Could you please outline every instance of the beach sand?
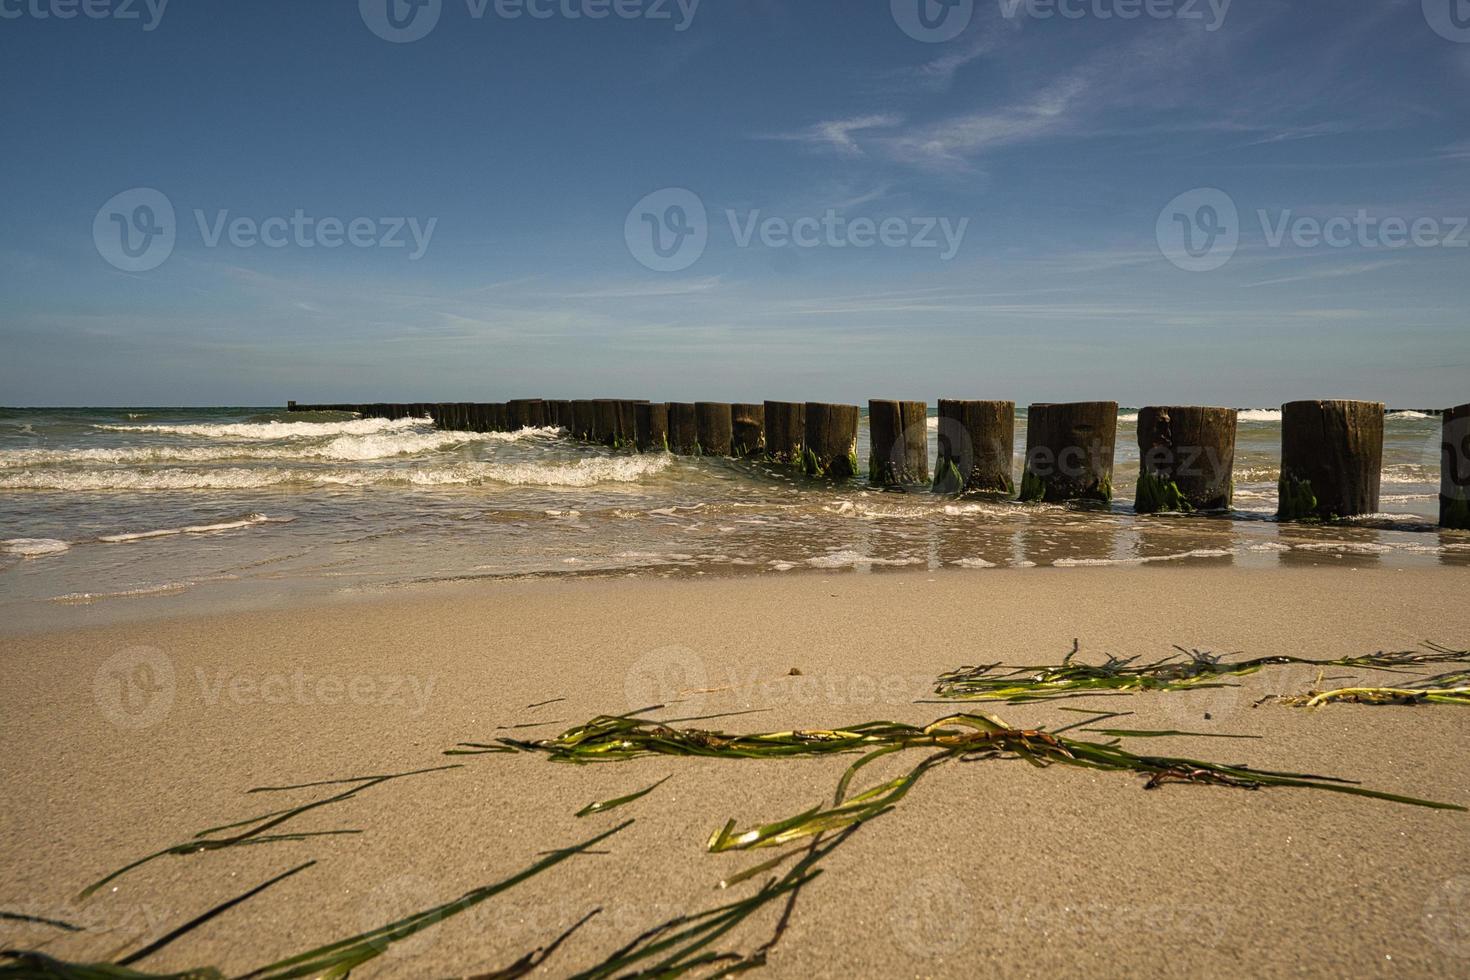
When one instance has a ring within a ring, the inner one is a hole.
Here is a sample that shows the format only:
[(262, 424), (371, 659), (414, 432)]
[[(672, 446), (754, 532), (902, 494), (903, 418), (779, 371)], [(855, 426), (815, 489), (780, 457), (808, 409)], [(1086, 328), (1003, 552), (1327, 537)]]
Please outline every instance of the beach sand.
[[(769, 711), (706, 723), (736, 732), (831, 726), (880, 718), (924, 723), (952, 710), (924, 703), (937, 673), (964, 664), (1057, 662), (1079, 637), (1085, 652), (1162, 657), (1172, 646), (1327, 658), (1414, 647), (1423, 639), (1470, 646), (1470, 611), (1461, 569), (1071, 569), (987, 572), (844, 574), (727, 579), (481, 582), (378, 595), (304, 608), (203, 616), (5, 639), (0, 707), (7, 769), (0, 850), (0, 910), (71, 920), (86, 932), (0, 921), (0, 941), (76, 960), (102, 958), (156, 937), (223, 900), (311, 858), (319, 862), (137, 965), (155, 971), (216, 964), (230, 976), (455, 897), (633, 816), (637, 822), (605, 844), (412, 939), (358, 970), (358, 976), (461, 976), (503, 968), (600, 905), (603, 910), (538, 972), (558, 977), (592, 965), (651, 924), (749, 893), (755, 882), (719, 892), (718, 880), (775, 852), (705, 854), (707, 835), (732, 817), (746, 828), (828, 801), (848, 758), (779, 761), (657, 758), (589, 768), (555, 765), (536, 755), (442, 756), (456, 742), (552, 734), (592, 716), (685, 696), (659, 718), (762, 707)], [(1357, 975), (1466, 976), (1470, 971), (1470, 815), (1306, 790), (1171, 785), (1148, 793), (1137, 776), (1001, 760), (940, 766), (894, 810), (864, 826), (824, 861), (765, 968), (768, 976)], [(1470, 805), (1470, 712), (1458, 707), (1290, 709), (1256, 700), (1313, 686), (1312, 668), (1266, 670), (1226, 689), (1018, 706), (971, 705), (1019, 724), (1058, 727), (1082, 719), (1059, 706), (1137, 712), (1116, 725), (1262, 735), (1260, 742), (1186, 737), (1129, 741), (1132, 750), (1350, 777), (1377, 789)], [(330, 789), (246, 795), (248, 789), (457, 763), (463, 767), (392, 781), (298, 818), (289, 830), (364, 832), (158, 859), (79, 904), (76, 892), (111, 869), (210, 827), (329, 795)], [(771, 934), (775, 909), (720, 940), (718, 949), (751, 950)], [(630, 793), (672, 774), (653, 794), (610, 814), (576, 819), (582, 805)], [(891, 777), (918, 761), (909, 753), (864, 769), (860, 786)]]

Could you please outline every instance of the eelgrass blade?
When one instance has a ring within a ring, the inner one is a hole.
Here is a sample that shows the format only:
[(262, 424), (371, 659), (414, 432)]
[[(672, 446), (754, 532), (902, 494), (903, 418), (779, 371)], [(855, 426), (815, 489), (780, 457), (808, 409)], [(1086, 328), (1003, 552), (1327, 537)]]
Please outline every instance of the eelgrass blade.
[[(314, 785), (330, 785), (348, 781), (356, 785), (330, 797), (253, 818), (201, 831), (188, 841), (167, 847), (127, 864), (87, 886), (77, 897), (84, 901), (99, 889), (127, 873), (163, 856), (180, 856), (250, 844), (298, 841), (312, 837), (357, 833), (361, 831), (346, 830), (270, 835), (266, 832), (310, 811), (349, 799), (366, 790), (397, 779), (450, 769), (458, 766), (444, 766), (435, 768), (342, 781), (331, 781)], [(248, 828), (230, 837), (217, 838), (212, 834), (244, 826)], [(287, 787), (264, 787), (251, 792), (273, 792)]]
[(1360, 687), (1319, 692), (1315, 691), (1276, 699), (1287, 706), (1312, 708), (1334, 703), (1379, 706), (1407, 706), (1433, 704), (1444, 704), (1470, 706), (1470, 686), (1450, 688), (1418, 688)]
[(337, 785), (358, 784), (378, 784), (397, 779), (460, 768), (456, 765), (445, 765), (402, 772), (317, 781), (291, 785), (254, 787), (246, 792), (251, 794), (260, 793), (281, 792)]
[(496, 971), (474, 975), (466, 980), (518, 980), (534, 971), (553, 955), (558, 948), (595, 916), (601, 913), (602, 909), (597, 907), (575, 923), (549, 944), (525, 955), (509, 966)]
[(315, 865), (317, 861), (309, 861), (268, 880), (238, 896), (216, 906), (137, 951), (117, 961), (117, 966), (128, 966), (152, 955), (218, 916), (252, 898), (271, 887)]
[(1127, 729), (1083, 728), (1085, 732), (1101, 734), (1117, 738), (1195, 737), (1206, 738), (1252, 740), (1260, 740), (1263, 736), (1255, 735), (1195, 732), (1176, 730), (1147, 730)]
[(554, 852), (506, 879), (471, 891), (452, 901), (411, 915), (368, 931), (261, 967), (242, 976), (239, 980), (287, 980), (306, 977), (343, 978), (355, 968), (378, 957), (393, 944), (434, 926), (505, 891), (577, 854), (582, 853), (625, 829), (634, 822), (630, 820), (579, 844)]
[(0, 950), (0, 978), (7, 980), (224, 980), (222, 973), (212, 968), (203, 968), (170, 973), (147, 973), (112, 964), (75, 964), (66, 962), (36, 951)]
[(0, 911), (0, 920), (43, 925), (69, 932), (78, 932), (85, 931), (83, 927), (62, 920), (22, 913)]
[(575, 815), (579, 818), (606, 812), (635, 801), (651, 793), (669, 779), (673, 775), (671, 774), (643, 789), (628, 795), (607, 801), (590, 803)]
[(1102, 665), (1077, 661), (1077, 644), (1061, 664), (1030, 666), (987, 665), (959, 668), (940, 676), (934, 692), (946, 700), (986, 700), (1027, 703), (1091, 694), (1197, 690), (1228, 686), (1217, 679), (1246, 676), (1271, 666), (1296, 665), (1350, 667), (1398, 672), (1431, 664), (1470, 661), (1470, 651), (1452, 649), (1426, 642), (1426, 651), (1379, 652), (1371, 655), (1322, 660), (1280, 655), (1228, 662), (1207, 652), (1176, 647), (1179, 653), (1150, 663), (1137, 664), (1137, 658), (1119, 658), (1109, 655)]

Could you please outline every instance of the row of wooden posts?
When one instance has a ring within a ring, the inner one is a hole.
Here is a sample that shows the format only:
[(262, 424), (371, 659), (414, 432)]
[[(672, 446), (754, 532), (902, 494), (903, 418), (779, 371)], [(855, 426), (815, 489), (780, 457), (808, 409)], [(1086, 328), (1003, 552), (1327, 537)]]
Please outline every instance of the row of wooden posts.
[[(288, 404), (291, 411), (341, 411), (388, 419), (428, 417), (441, 429), (487, 432), (554, 427), (579, 440), (618, 449), (760, 460), (799, 468), (809, 477), (840, 481), (858, 476), (857, 444), (860, 409), (856, 405), (767, 401), (760, 403), (670, 403), (615, 399), (571, 400), (522, 399), (501, 403)], [(938, 404), (937, 465), (929, 472), (928, 409), (924, 401), (870, 401), (870, 483), (894, 491), (926, 487), (940, 493), (997, 495), (1047, 503), (1111, 502), (1118, 409), (1116, 402), (1044, 403), (1029, 406), (1026, 452), (1019, 494), (1013, 480), (1014, 402), (941, 399)], [(1284, 520), (1332, 520), (1378, 512), (1385, 411), (1383, 403), (1352, 401), (1299, 401), (1283, 405), (1279, 519)], [(1232, 505), (1237, 413), (1234, 409), (1192, 406), (1151, 406), (1140, 410), (1137, 427), (1141, 464), (1134, 508), (1140, 513), (1228, 511)], [(1470, 404), (1443, 412), (1441, 525), (1470, 529)]]

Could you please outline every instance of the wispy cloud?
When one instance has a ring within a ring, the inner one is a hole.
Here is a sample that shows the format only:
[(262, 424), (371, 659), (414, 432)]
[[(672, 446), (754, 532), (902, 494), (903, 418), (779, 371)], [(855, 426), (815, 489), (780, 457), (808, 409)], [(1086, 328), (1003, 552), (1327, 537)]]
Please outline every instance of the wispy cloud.
[(903, 123), (903, 117), (892, 114), (871, 114), (856, 117), (819, 122), (803, 130), (791, 133), (768, 135), (760, 138), (794, 142), (831, 150), (845, 156), (860, 156), (864, 153), (855, 136), (870, 130), (891, 128)]

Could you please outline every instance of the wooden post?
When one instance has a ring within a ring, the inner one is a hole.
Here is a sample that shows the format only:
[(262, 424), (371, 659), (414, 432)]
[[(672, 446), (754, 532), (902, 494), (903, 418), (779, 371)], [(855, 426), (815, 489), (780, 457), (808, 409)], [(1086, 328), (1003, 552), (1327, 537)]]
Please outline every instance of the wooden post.
[(1450, 529), (1470, 530), (1470, 403), (1444, 411), (1442, 419), (1442, 448), (1440, 507), (1440, 526)]
[(991, 493), (1013, 496), (1015, 492), (1013, 469), (1015, 405), (1010, 401), (942, 400), (938, 401), (938, 450), (933, 489), (941, 493)]
[(611, 447), (616, 434), (618, 418), (617, 404), (615, 400), (609, 399), (594, 399), (593, 404), (593, 423), (590, 441)]
[(733, 418), (731, 405), (727, 403), (695, 402), (700, 455), (727, 457), (732, 454), (733, 428)]
[(910, 485), (929, 482), (927, 427), (927, 407), (924, 402), (908, 401), (869, 400), (870, 450), (869, 479), (873, 485), (890, 489), (899, 489)]
[(643, 402), (628, 400), (618, 400), (616, 404), (616, 429), (613, 448), (634, 449), (636, 446), (636, 435), (637, 431), (636, 416), (637, 406)]
[(1088, 501), (1107, 504), (1112, 500), (1112, 479), (1118, 408), (1116, 402), (1088, 402), (1084, 403), (1033, 404), (1028, 410), (1027, 449), (1020, 497), (1022, 501), (1056, 503), (1071, 501)]
[(859, 406), (821, 403), (804, 403), (803, 468), (808, 476), (844, 480), (856, 476), (858, 467), (856, 452), (857, 434), (860, 413)]
[(511, 426), (515, 430), (528, 427), (535, 428), (545, 427), (545, 405), (543, 399), (517, 399), (507, 403)]
[(765, 425), (765, 409), (763, 403), (738, 403), (731, 406), (732, 412), (732, 454), (738, 458), (758, 458), (764, 455), (766, 446)]
[(669, 443), (671, 451), (680, 455), (698, 455), (700, 451), (696, 406), (692, 403), (668, 403), (669, 421)]
[(1278, 519), (1282, 521), (1330, 520), (1377, 512), (1379, 505), (1384, 425), (1384, 404), (1375, 402), (1333, 400), (1329, 401), (1296, 401), (1283, 406), (1281, 471), (1279, 485)]
[(664, 403), (641, 403), (635, 406), (635, 437), (636, 447), (639, 452), (664, 452), (669, 450), (669, 423), (668, 406)]
[(289, 412), (293, 412), (297, 411), (297, 404), (295, 400), (288, 400), (287, 411)]
[(801, 403), (766, 401), (764, 407), (766, 442), (766, 456), (770, 461), (787, 464), (797, 464), (801, 463), (805, 418), (805, 406)]
[(590, 441), (595, 424), (595, 403), (591, 400), (582, 399), (572, 401), (573, 417), (572, 433), (573, 437), (581, 441)]
[(1140, 451), (1140, 469), (1135, 502), (1135, 513), (1211, 511), (1229, 511), (1233, 498), (1233, 466), (1237, 428), (1237, 410), (1225, 408), (1182, 406), (1149, 406), (1140, 410), (1137, 426), (1137, 440)]
[(569, 432), (574, 428), (574, 412), (573, 403), (569, 400), (558, 400), (550, 404), (555, 405), (554, 420), (553, 425)]

